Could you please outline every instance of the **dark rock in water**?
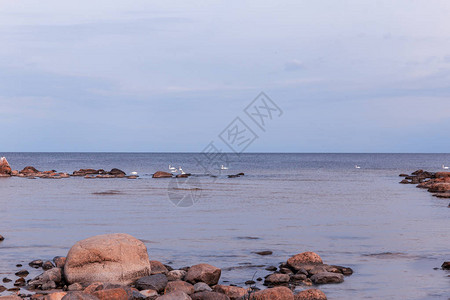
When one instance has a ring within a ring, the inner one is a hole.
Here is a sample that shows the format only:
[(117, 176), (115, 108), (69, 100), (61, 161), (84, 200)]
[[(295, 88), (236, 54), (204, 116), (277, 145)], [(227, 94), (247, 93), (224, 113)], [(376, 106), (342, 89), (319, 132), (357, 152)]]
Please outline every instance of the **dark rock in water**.
[(5, 177), (5, 176), (8, 177), (10, 176), (12, 171), (10, 166), (8, 162), (5, 157), (1, 157), (0, 160), (0, 176)]
[(270, 266), (266, 268), (265, 269), (265, 270), (270, 271), (276, 271), (277, 269), (278, 268), (274, 266)]
[(187, 178), (191, 175), (189, 174), (178, 174), (177, 173), (176, 178)]
[(422, 169), (420, 169), (412, 173), (412, 175), (418, 175), (424, 172)]
[(135, 285), (137, 289), (141, 290), (145, 290), (150, 289), (158, 291), (159, 293), (163, 291), (166, 287), (168, 283), (168, 280), (165, 274), (156, 274), (154, 275), (146, 276), (139, 279), (135, 282)]
[(15, 281), (14, 286), (25, 286), (26, 284), (25, 279), (22, 277), (19, 278)]
[(118, 177), (125, 177), (126, 173), (123, 171), (119, 169), (115, 168), (114, 168), (108, 173), (111, 175)]
[(7, 283), (12, 281), (12, 280), (6, 277), (5, 277), (1, 280), (5, 283)]
[(341, 273), (345, 276), (349, 276), (353, 274), (353, 270), (352, 269), (348, 267), (344, 267), (340, 266), (332, 265), (333, 266), (329, 266), (335, 268)]
[(19, 277), (25, 277), (30, 273), (26, 270), (21, 270), (15, 273), (15, 275)]
[(247, 285), (252, 285), (256, 283), (256, 282), (252, 280), (248, 280), (244, 283)]
[(400, 184), (409, 184), (413, 182), (408, 181), (410, 180), (404, 179), (400, 181)]
[(129, 179), (136, 179), (140, 176), (135, 175), (131, 175), (126, 177)]
[(0, 237), (0, 241), (3, 241), (5, 239), (1, 234)]
[(102, 172), (105, 173), (104, 170), (87, 169), (81, 169), (77, 171), (74, 171), (72, 175), (73, 176), (85, 176), (91, 174), (103, 174), (98, 172), (100, 171), (104, 171)]
[(319, 273), (312, 276), (311, 279), (314, 284), (323, 284), (336, 283), (340, 283), (344, 281), (344, 277), (342, 274), (329, 272), (321, 272), (323, 273)]
[(0, 293), (5, 292), (3, 291), (7, 290), (7, 288), (1, 285), (0, 286)]
[(268, 251), (263, 251), (255, 252), (253, 253), (263, 256), (272, 255), (273, 253), (272, 251), (266, 250)]
[(153, 174), (152, 178), (171, 178), (172, 176), (172, 174), (167, 172), (159, 171), (158, 171)]
[(241, 176), (244, 176), (246, 174), (242, 173), (239, 173), (235, 175)]
[(49, 270), (55, 267), (51, 261), (47, 261), (43, 263), (42, 268), (45, 270)]
[(404, 173), (398, 175), (401, 177), (406, 177), (410, 175), (406, 174), (402, 174)]
[(442, 269), (446, 270), (450, 270), (450, 261), (447, 261), (443, 263), (441, 267), (442, 267)]
[(43, 265), (43, 261), (41, 260), (34, 260), (30, 262), (29, 265), (30, 266), (34, 268), (38, 268), (42, 266)]
[(23, 169), (23, 170), (18, 173), (26, 175), (29, 174), (36, 174), (41, 172), (35, 168), (31, 166), (28, 166)]
[(239, 175), (228, 175), (228, 178), (235, 178), (239, 177)]
[(24, 265), (20, 264), (16, 264), (16, 267), (22, 267)]

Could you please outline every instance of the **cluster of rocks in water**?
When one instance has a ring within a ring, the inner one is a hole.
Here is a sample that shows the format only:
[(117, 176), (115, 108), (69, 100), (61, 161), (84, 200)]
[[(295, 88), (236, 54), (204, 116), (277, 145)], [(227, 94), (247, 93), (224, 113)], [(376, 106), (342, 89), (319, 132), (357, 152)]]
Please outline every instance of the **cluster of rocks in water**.
[[(134, 299), (183, 300), (235, 300), (239, 299), (270, 300), (327, 300), (326, 295), (321, 291), (309, 286), (316, 284), (340, 283), (344, 281), (344, 276), (350, 276), (354, 272), (349, 268), (324, 264), (320, 256), (313, 252), (306, 252), (295, 255), (278, 267), (266, 268), (274, 272), (259, 281), (264, 281), (265, 289), (258, 289), (252, 279), (246, 282), (247, 287), (219, 284), (222, 270), (209, 264), (204, 263), (178, 269), (173, 268), (158, 261), (150, 261), (146, 247), (143, 242), (127, 234), (118, 233), (95, 236), (78, 242), (71, 248), (66, 257), (56, 257), (51, 261), (34, 260), (28, 264), (34, 268), (42, 268), (45, 272), (30, 280), (25, 279), (30, 273), (26, 270), (20, 270), (15, 275), (19, 277), (14, 283), (14, 288), (8, 289), (9, 292), (16, 292), (16, 296), (10, 296), (2, 299), (70, 300), (101, 300), (105, 299), (128, 300)], [(21, 288), (26, 289), (31, 294), (23, 294)], [(0, 285), (0, 293), (7, 289)], [(3, 282), (12, 281), (4, 277)]]
[(417, 187), (420, 188), (426, 189), (435, 196), (441, 198), (450, 198), (450, 172), (430, 172), (422, 170), (417, 170), (410, 175), (406, 174), (400, 174), (399, 176), (406, 178), (399, 183), (404, 184), (417, 184)]

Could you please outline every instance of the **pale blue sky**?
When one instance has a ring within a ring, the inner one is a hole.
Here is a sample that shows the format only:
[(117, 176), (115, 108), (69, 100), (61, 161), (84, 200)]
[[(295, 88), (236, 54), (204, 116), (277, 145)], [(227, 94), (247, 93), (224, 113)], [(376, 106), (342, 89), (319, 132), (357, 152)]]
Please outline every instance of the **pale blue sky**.
[(237, 116), (245, 117), (243, 110), (261, 91), (265, 91), (284, 111), (283, 116), (269, 124), (266, 132), (255, 130), (259, 137), (246, 151), (255, 152), (450, 152), (450, 1), (185, 1), (0, 1), (0, 125), (2, 129), (1, 151), (200, 151), (211, 141)]

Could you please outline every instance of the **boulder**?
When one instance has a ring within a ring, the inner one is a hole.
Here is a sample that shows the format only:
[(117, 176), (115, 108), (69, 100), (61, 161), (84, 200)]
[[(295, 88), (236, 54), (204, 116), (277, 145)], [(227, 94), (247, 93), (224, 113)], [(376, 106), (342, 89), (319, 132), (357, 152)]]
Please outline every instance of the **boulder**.
[(101, 300), (127, 300), (129, 299), (128, 294), (123, 288), (113, 288), (115, 289), (110, 289), (100, 290), (93, 293), (94, 296)]
[(56, 267), (63, 268), (66, 260), (66, 257), (57, 256), (53, 258), (53, 262), (55, 263)]
[(204, 282), (209, 285), (213, 285), (217, 284), (220, 278), (221, 274), (221, 269), (218, 268), (208, 264), (199, 264), (191, 267), (188, 271), (185, 280), (193, 284), (197, 283), (198, 282)]
[(129, 285), (139, 278), (150, 274), (151, 269), (146, 246), (143, 242), (127, 234), (119, 233), (94, 236), (78, 242), (71, 248), (66, 258), (64, 269), (64, 274), (68, 283), (71, 284), (78, 282), (85, 286), (95, 282), (106, 282), (114, 284)]
[(152, 177), (155, 178), (171, 178), (172, 176), (172, 174), (167, 172), (159, 171), (158, 171), (154, 173)]
[(196, 293), (191, 296), (192, 298), (192, 300), (230, 300), (230, 298), (224, 294), (215, 292), (203, 291), (205, 292), (202, 292)]
[(313, 252), (304, 252), (293, 256), (287, 260), (287, 265), (292, 268), (296, 270), (300, 269), (305, 264), (322, 264), (323, 262), (320, 256), (317, 254)]
[(135, 283), (136, 288), (140, 290), (144, 290), (151, 289), (160, 292), (164, 291), (168, 283), (168, 281), (167, 277), (163, 274), (156, 274), (154, 275), (146, 276), (138, 279)]
[(169, 293), (164, 295), (157, 298), (155, 299), (160, 300), (191, 300), (191, 297), (185, 293), (180, 291), (176, 291), (176, 292)]
[(12, 171), (10, 166), (8, 162), (5, 157), (1, 157), (0, 160), (0, 176), (10, 176)]
[(325, 294), (321, 291), (317, 289), (310, 289), (302, 291), (294, 296), (294, 300), (327, 300), (327, 298)]
[(179, 280), (175, 281), (172, 281), (168, 282), (166, 287), (164, 293), (165, 294), (171, 293), (177, 291), (181, 291), (189, 295), (190, 295), (194, 293), (194, 286), (191, 284), (187, 282)]
[(115, 168), (114, 168), (108, 173), (111, 175), (118, 177), (125, 177), (126, 173), (123, 171), (119, 169)]
[(285, 287), (274, 287), (276, 288), (271, 288), (259, 291), (251, 294), (250, 299), (255, 300), (294, 300), (294, 296), (292, 292), (289, 288)]
[(443, 263), (441, 267), (442, 269), (446, 270), (450, 270), (450, 261), (447, 261)]
[(216, 285), (214, 288), (214, 291), (217, 292), (222, 293), (226, 295), (232, 300), (234, 300), (239, 299), (247, 294), (247, 290), (241, 287), (233, 286), (220, 285)]
[(323, 284), (336, 283), (340, 283), (344, 281), (344, 277), (342, 274), (329, 272), (323, 272), (314, 275), (310, 278), (313, 283), (316, 284)]
[(36, 174), (41, 172), (39, 171), (35, 168), (31, 166), (28, 166), (26, 167), (18, 173), (20, 174), (27, 175), (31, 175)]
[(66, 292), (53, 292), (55, 293), (51, 293), (45, 296), (43, 300), (60, 300), (68, 293)]

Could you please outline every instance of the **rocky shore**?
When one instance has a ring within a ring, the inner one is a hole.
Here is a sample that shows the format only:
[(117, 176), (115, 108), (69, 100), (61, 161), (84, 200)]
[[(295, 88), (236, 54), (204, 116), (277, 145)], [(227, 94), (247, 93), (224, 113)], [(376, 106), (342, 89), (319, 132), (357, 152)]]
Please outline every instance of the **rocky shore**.
[(416, 184), (418, 188), (426, 189), (435, 196), (441, 198), (450, 198), (450, 172), (430, 172), (422, 170), (417, 170), (410, 175), (406, 174), (398, 175), (405, 178), (399, 183), (404, 184)]
[(304, 252), (293, 256), (279, 266), (265, 269), (273, 272), (264, 278), (256, 278), (267, 288), (261, 289), (257, 288), (253, 279), (249, 279), (244, 286), (218, 284), (223, 270), (206, 263), (175, 269), (158, 261), (150, 260), (147, 249), (143, 242), (130, 235), (118, 233), (95, 236), (78, 242), (73, 246), (65, 257), (56, 257), (51, 261), (35, 260), (29, 263), (30, 268), (42, 269), (43, 273), (31, 279), (26, 279), (30, 272), (26, 269), (22, 269), (15, 273), (16, 279), (2, 278), (5, 285), (13, 283), (14, 287), (10, 288), (0, 285), (0, 293), (9, 293), (13, 295), (0, 297), (0, 299), (73, 300), (101, 300), (105, 299), (129, 300), (134, 299), (185, 300), (235, 300), (239, 299), (270, 300), (327, 300), (326, 295), (318, 289), (311, 287), (326, 284), (335, 284), (343, 282), (345, 277), (353, 273), (352, 269), (340, 266), (324, 264), (321, 257), (313, 252)]

